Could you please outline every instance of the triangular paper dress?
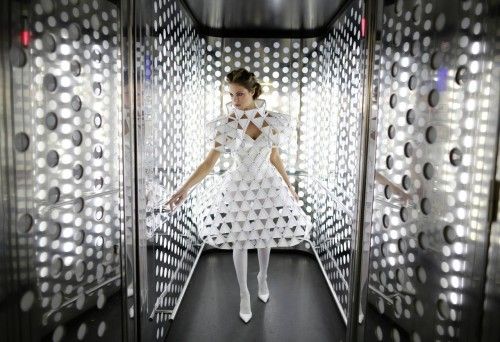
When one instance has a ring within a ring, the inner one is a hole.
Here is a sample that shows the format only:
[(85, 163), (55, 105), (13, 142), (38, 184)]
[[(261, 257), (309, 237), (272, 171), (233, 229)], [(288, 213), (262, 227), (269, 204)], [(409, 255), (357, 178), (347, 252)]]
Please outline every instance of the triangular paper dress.
[[(208, 190), (207, 202), (203, 204), (201, 215), (202, 223), (199, 227), (199, 235), (207, 244), (221, 249), (275, 247), (288, 247), (296, 245), (309, 235), (312, 225), (311, 219), (302, 209), (291, 193), (282, 177), (270, 160), (272, 147), (283, 147), (291, 135), (291, 117), (285, 114), (266, 110), (266, 102), (262, 99), (255, 99), (257, 108), (248, 110), (239, 109), (230, 102), (225, 105), (229, 114), (223, 114), (206, 125), (211, 145), (220, 152), (230, 152), (234, 158), (232, 167), (221, 176), (221, 180)], [(260, 134), (254, 139), (246, 133), (250, 121), (260, 129)]]

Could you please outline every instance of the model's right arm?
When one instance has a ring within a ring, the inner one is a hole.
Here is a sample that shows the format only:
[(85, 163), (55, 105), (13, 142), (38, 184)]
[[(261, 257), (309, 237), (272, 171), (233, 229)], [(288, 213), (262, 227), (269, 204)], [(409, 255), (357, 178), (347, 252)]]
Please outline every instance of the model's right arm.
[(221, 152), (218, 151), (214, 148), (212, 148), (207, 155), (205, 159), (188, 179), (181, 187), (189, 191), (193, 187), (204, 179), (212, 170), (220, 156)]
[(212, 148), (207, 155), (205, 159), (183, 185), (179, 189), (165, 204), (165, 206), (170, 206), (171, 211), (174, 205), (176, 207), (182, 203), (187, 197), (189, 190), (195, 185), (201, 181), (210, 173), (220, 156), (221, 152), (220, 152), (214, 148)]

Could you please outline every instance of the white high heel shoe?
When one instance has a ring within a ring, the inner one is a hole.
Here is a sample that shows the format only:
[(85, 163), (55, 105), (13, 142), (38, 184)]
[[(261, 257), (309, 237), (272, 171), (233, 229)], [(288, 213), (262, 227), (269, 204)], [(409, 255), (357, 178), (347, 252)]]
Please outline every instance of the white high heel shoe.
[[(239, 315), (242, 320), (246, 323), (248, 323), (248, 322), (252, 317), (252, 312), (251, 312), (248, 314), (242, 313), (241, 310), (241, 302), (240, 303), (240, 310)], [(248, 297), (250, 297), (249, 294)], [(239, 300), (241, 301), (241, 299)]]
[[(260, 292), (260, 287), (261, 289), (260, 283), (261, 281), (259, 275), (258, 273), (257, 278), (259, 284), (258, 287), (259, 287), (259, 291), (258, 295), (259, 299), (265, 303), (268, 301), (269, 297), (269, 289), (266, 294), (265, 292), (264, 294)], [(267, 275), (266, 278), (267, 280)]]

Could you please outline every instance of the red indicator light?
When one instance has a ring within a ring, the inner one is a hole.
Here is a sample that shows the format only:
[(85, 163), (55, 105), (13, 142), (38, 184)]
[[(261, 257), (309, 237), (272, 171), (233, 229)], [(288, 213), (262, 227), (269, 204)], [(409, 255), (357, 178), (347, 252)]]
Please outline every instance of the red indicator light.
[(28, 30), (22, 30), (20, 34), (20, 36), (21, 44), (25, 47), (26, 47), (30, 44), (31, 38), (30, 31)]
[(366, 18), (364, 17), (362, 17), (361, 22), (361, 38), (364, 38), (365, 37), (366, 29)]

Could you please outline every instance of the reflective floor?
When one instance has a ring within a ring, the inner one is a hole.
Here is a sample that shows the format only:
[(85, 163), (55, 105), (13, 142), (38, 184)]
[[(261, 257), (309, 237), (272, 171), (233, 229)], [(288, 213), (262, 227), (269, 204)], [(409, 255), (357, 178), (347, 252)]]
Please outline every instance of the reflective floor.
[(263, 341), (313, 341), (317, 342), (326, 341), (332, 342), (345, 341), (345, 327), (316, 260), (312, 257), (301, 253), (272, 249), (268, 274), (268, 284), (271, 296), (266, 304), (257, 298), (257, 274), (259, 270), (256, 250), (250, 250), (248, 256), (248, 286), (251, 296), (252, 318), (246, 325), (239, 317), (239, 290), (232, 257), (232, 251), (212, 250), (206, 252), (201, 256), (176, 317), (167, 333), (166, 341), (182, 342), (187, 341)]

